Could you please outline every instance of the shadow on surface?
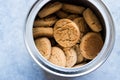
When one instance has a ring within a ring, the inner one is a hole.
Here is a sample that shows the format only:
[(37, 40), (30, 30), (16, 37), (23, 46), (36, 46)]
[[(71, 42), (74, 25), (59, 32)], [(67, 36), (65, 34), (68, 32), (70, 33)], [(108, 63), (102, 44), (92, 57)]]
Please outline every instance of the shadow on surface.
[(47, 80), (73, 80), (75, 78), (68, 78), (55, 75), (52, 74), (45, 71), (44, 72), (46, 79)]
[(45, 80), (87, 80), (85, 76), (75, 77), (69, 78), (71, 77), (63, 77), (55, 75), (52, 74), (45, 71), (42, 72), (44, 72)]

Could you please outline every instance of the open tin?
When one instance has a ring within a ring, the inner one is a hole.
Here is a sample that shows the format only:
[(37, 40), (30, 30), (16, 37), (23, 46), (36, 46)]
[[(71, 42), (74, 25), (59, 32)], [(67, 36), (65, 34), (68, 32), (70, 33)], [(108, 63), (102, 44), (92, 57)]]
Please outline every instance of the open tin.
[(68, 3), (79, 5), (80, 5), (91, 8), (100, 20), (101, 23), (103, 27), (102, 35), (104, 38), (104, 44), (102, 49), (99, 54), (98, 54), (96, 58), (93, 59), (93, 60), (81, 67), (75, 68), (64, 68), (56, 66), (52, 64), (48, 61), (46, 59), (45, 60), (43, 56), (39, 54), (39, 52), (36, 47), (34, 41), (33, 37), (33, 33), (32, 28), (33, 30), (33, 24), (36, 16), (39, 11), (43, 6), (51, 1), (51, 0), (38, 0), (32, 7), (29, 13), (26, 21), (25, 34), (24, 33), (25, 37), (25, 40), (26, 46), (30, 54), (37, 64), (45, 70), (51, 73), (59, 76), (68, 77), (74, 77), (84, 75), (91, 72), (96, 69), (102, 64), (104, 63), (110, 54), (112, 49), (114, 45), (115, 33), (113, 21), (111, 16), (108, 10), (104, 4), (101, 0), (52, 0), (53, 1), (58, 1)]

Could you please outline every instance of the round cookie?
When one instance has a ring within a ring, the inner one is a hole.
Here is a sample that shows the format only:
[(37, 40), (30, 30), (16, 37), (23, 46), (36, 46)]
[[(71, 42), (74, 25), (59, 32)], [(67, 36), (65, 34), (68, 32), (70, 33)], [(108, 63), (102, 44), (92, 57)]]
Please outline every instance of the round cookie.
[(73, 21), (74, 19), (79, 17), (80, 16), (76, 14), (72, 14), (67, 17), (67, 19), (69, 19)]
[(51, 54), (51, 44), (48, 38), (44, 37), (43, 38), (39, 38), (35, 40), (35, 43), (37, 48), (44, 58), (45, 57), (47, 59), (49, 59)]
[(67, 24), (73, 22), (69, 19), (59, 19), (55, 24), (54, 28), (55, 30), (61, 27), (66, 25)]
[(35, 38), (43, 36), (52, 37), (53, 37), (53, 28), (45, 27), (39, 27), (37, 28), (33, 28), (33, 37)]
[(49, 16), (44, 18), (36, 20), (35, 19), (33, 26), (36, 27), (42, 27), (40, 26), (46, 27), (53, 26), (58, 19), (57, 20), (56, 16)]
[(88, 8), (83, 12), (83, 16), (85, 20), (91, 29), (95, 32), (100, 32), (102, 29), (102, 24), (101, 26), (100, 22), (97, 17), (94, 13), (90, 8)]
[(69, 68), (70, 68), (76, 64), (77, 60), (77, 56), (76, 52), (73, 48), (69, 49), (71, 48), (64, 48), (64, 50), (66, 57), (66, 67)]
[(68, 19), (59, 19), (61, 20), (57, 21), (54, 27), (54, 34), (53, 34), (55, 39), (57, 43), (63, 47), (71, 47), (75, 45), (78, 41), (80, 36), (80, 32), (78, 27), (75, 23)]
[(52, 14), (56, 12), (61, 9), (63, 4), (59, 2), (55, 2), (53, 3), (47, 4), (38, 14), (40, 18), (42, 18)]
[(81, 6), (74, 5), (70, 4), (63, 4), (62, 10), (63, 10), (67, 12), (78, 14), (81, 14), (85, 9), (85, 7)]
[(88, 32), (89, 30), (89, 29), (86, 22), (85, 21), (83, 17), (79, 17), (77, 18), (76, 18), (73, 20), (77, 25), (79, 28), (80, 32), (84, 34)]
[(60, 10), (56, 12), (56, 15), (60, 18), (64, 18), (68, 17), (69, 14), (68, 13), (61, 10)]
[(88, 63), (84, 62), (79, 64), (78, 64), (72, 67), (73, 68), (78, 68)]
[(87, 59), (92, 59), (96, 57), (102, 48), (103, 44), (103, 41), (101, 35), (98, 33), (92, 32), (87, 33), (83, 38), (82, 38), (80, 46), (81, 54)]
[(84, 57), (82, 55), (80, 51), (80, 45), (78, 44), (77, 43), (74, 47), (75, 50), (77, 54), (77, 62), (75, 63), (80, 63), (84, 61)]
[(80, 37), (78, 44), (79, 43), (80, 43), (83, 36), (88, 32), (90, 31), (88, 30), (90, 30), (85, 21), (83, 17), (78, 17), (73, 20), (77, 25), (81, 34)]
[(66, 63), (66, 58), (64, 53), (63, 50), (58, 47), (52, 47), (51, 55), (49, 61), (54, 64), (58, 66), (65, 67)]

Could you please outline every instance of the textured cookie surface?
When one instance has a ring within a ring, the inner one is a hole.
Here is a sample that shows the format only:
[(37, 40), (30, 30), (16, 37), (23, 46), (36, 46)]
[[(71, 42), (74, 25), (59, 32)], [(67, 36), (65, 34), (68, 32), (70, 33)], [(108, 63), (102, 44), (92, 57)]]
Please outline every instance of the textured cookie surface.
[(103, 41), (100, 34), (92, 32), (90, 32), (86, 34), (82, 39), (80, 46), (81, 54), (87, 59), (92, 59), (96, 57), (102, 48), (103, 44)]
[(58, 47), (52, 47), (52, 50), (51, 55), (49, 61), (54, 64), (58, 66), (65, 67), (66, 63), (66, 58), (64, 53), (63, 50)]
[(46, 27), (40, 27), (36, 28), (33, 28), (33, 37), (35, 38), (43, 36), (52, 37), (53, 35), (53, 28), (48, 28), (50, 27), (44, 28)]
[(85, 21), (83, 17), (78, 17), (73, 20), (77, 25), (81, 34), (80, 37), (79, 41), (77, 42), (80, 43), (83, 36), (88, 32), (90, 31), (88, 30), (90, 30)]
[(77, 56), (76, 52), (73, 48), (69, 49), (71, 48), (66, 49), (68, 48), (64, 48), (64, 50), (66, 57), (66, 67), (70, 68), (71, 67), (75, 65), (77, 61)]
[(73, 20), (77, 25), (78, 26), (81, 33), (86, 33), (90, 30), (89, 29), (83, 17), (78, 17), (80, 18), (76, 18)]
[(78, 44), (77, 43), (74, 47), (75, 50), (77, 54), (77, 62), (75, 63), (82, 63), (80, 62), (84, 61), (84, 57), (82, 55), (80, 51), (80, 45)]
[(63, 10), (71, 13), (80, 14), (86, 9), (84, 7), (75, 5), (69, 4), (63, 4), (62, 10), (63, 8)]
[(97, 17), (90, 8), (87, 8), (83, 13), (84, 18), (87, 23), (92, 30), (96, 32), (100, 32), (102, 29), (102, 24), (101, 26), (100, 22)]
[(105, 37), (100, 34), (104, 34), (102, 30), (103, 27), (106, 27), (100, 22), (101, 20), (100, 15), (99, 17), (93, 9), (93, 12), (91, 7), (91, 9), (85, 5), (80, 3), (79, 5), (70, 3), (63, 3), (62, 1), (58, 2), (57, 0), (51, 0), (41, 8), (36, 17), (33, 24), (33, 36), (36, 46), (41, 54), (39, 55), (44, 57), (42, 58), (46, 58), (49, 62), (54, 64), (54, 65), (66, 68), (79, 68), (84, 65), (88, 63), (96, 57), (101, 50), (103, 46), (103, 42), (104, 44), (102, 37), (104, 38)]
[(34, 27), (42, 27), (40, 26), (44, 27), (53, 26), (53, 25), (57, 20), (56, 16), (50, 16), (40, 19), (34, 21)]
[(78, 64), (74, 66), (72, 67), (74, 68), (78, 68), (83, 66), (88, 63), (85, 62), (83, 63)]
[(48, 38), (44, 37), (43, 38), (39, 38), (35, 40), (35, 43), (37, 48), (42, 55), (43, 56), (47, 59), (49, 59), (51, 54), (51, 44)]
[(68, 19), (59, 19), (61, 20), (57, 21), (54, 27), (54, 37), (57, 43), (63, 47), (71, 47), (76, 44), (79, 39), (80, 35), (79, 29), (75, 23)]
[(54, 13), (62, 8), (62, 3), (58, 2), (54, 2), (54, 3), (47, 4), (38, 14), (40, 18), (42, 18)]
[(73, 20), (78, 17), (80, 16), (76, 14), (72, 14), (68, 16), (67, 19)]
[(56, 11), (56, 15), (60, 18), (64, 18), (68, 17), (68, 13), (61, 10), (60, 9), (57, 13)]

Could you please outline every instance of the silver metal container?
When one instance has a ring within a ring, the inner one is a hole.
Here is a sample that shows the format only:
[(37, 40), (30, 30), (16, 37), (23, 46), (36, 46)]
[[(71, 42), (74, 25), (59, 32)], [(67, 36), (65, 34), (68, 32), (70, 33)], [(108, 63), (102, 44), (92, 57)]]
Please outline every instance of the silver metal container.
[(104, 45), (102, 49), (96, 58), (91, 61), (85, 65), (79, 68), (73, 68), (67, 69), (69, 68), (63, 68), (56, 66), (52, 64), (48, 61), (42, 57), (43, 56), (39, 54), (39, 52), (36, 47), (34, 42), (33, 35), (32, 31), (33, 25), (34, 20), (39, 10), (46, 4), (51, 1), (51, 0), (38, 0), (32, 7), (29, 13), (26, 21), (25, 34), (24, 33), (25, 37), (25, 40), (26, 46), (30, 54), (37, 64), (41, 67), (48, 72), (49, 72), (56, 75), (66, 77), (74, 77), (84, 75), (91, 72), (96, 69), (102, 64), (104, 63), (110, 54), (112, 49), (114, 45), (115, 33), (113, 21), (111, 16), (108, 10), (101, 0), (52, 0), (53, 1), (60, 1), (62, 2), (75, 4), (79, 5), (83, 5), (83, 6), (91, 8), (93, 10), (100, 20), (104, 30), (103, 30), (102, 34), (104, 37)]

